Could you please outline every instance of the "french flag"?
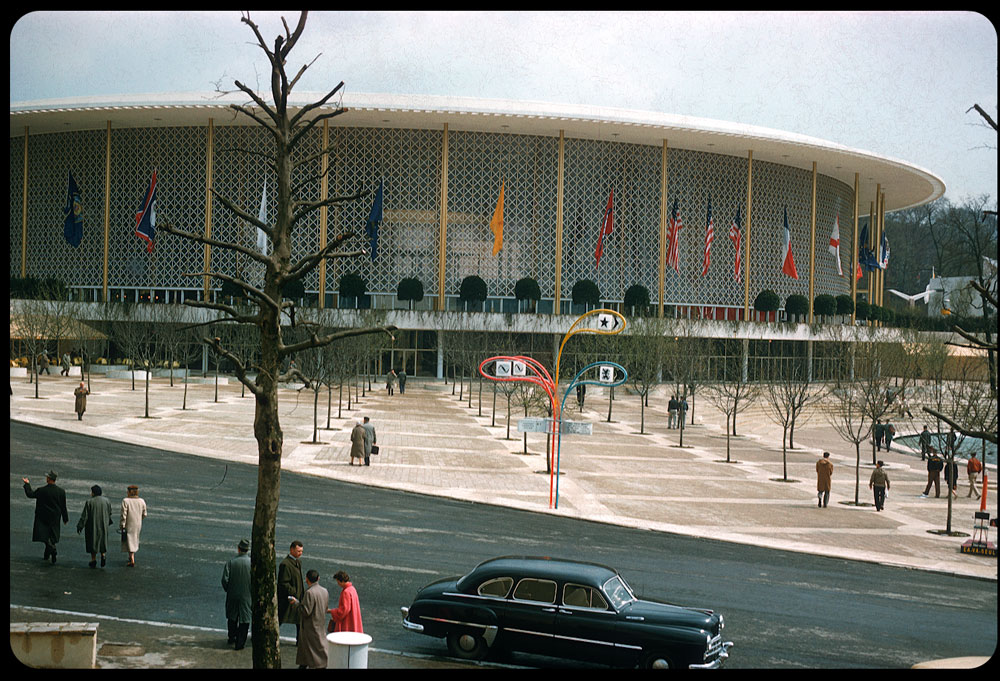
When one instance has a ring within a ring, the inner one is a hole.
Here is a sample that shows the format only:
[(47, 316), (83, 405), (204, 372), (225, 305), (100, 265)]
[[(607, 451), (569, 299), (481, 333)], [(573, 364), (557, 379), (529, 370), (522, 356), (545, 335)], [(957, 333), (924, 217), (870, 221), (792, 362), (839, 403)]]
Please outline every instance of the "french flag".
[(798, 276), (791, 247), (791, 234), (787, 216), (787, 207), (784, 208), (784, 244), (783, 255), (782, 272), (795, 279), (798, 279)]

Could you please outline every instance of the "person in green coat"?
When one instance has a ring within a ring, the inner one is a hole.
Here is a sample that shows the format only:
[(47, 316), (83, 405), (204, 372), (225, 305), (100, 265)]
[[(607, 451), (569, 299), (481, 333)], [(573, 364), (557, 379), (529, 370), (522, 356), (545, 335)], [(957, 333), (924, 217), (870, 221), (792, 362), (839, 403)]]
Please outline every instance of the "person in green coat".
[(108, 528), (113, 522), (112, 515), (112, 504), (108, 499), (102, 496), (102, 489), (98, 484), (91, 487), (91, 498), (86, 502), (77, 525), (77, 533), (85, 532), (86, 551), (91, 554), (91, 560), (88, 567), (96, 568), (97, 554), (100, 553), (101, 559), (101, 567), (105, 567), (106, 563)]
[(222, 586), (226, 594), (226, 615), (228, 623), (228, 644), (235, 644), (235, 650), (242, 650), (245, 646), (251, 620), (252, 603), (251, 598), (251, 565), (249, 553), (250, 542), (244, 539), (237, 544), (238, 555), (227, 561), (222, 574)]

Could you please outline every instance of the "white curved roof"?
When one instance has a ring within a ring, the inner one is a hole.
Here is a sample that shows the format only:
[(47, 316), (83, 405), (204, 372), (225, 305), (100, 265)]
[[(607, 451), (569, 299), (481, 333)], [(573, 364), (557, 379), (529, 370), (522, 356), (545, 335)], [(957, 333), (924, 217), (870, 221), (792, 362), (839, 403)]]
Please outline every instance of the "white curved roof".
[[(680, 148), (743, 157), (752, 149), (754, 159), (810, 170), (816, 161), (818, 172), (854, 187), (854, 173), (860, 173), (859, 212), (864, 215), (879, 183), (885, 193), (887, 211), (899, 210), (931, 201), (944, 195), (945, 183), (928, 170), (903, 161), (808, 136), (749, 125), (663, 113), (537, 102), (440, 96), (346, 93), (341, 103), (349, 111), (331, 121), (331, 125), (351, 127), (385, 127), (441, 130), (446, 122), (451, 131), (481, 131), (558, 137), (561, 129), (567, 138), (593, 139), (659, 146), (667, 139), (668, 148)], [(160, 94), (75, 98), (18, 103), (10, 106), (10, 137), (22, 136), (27, 125), (30, 135), (75, 130), (104, 129), (110, 120), (112, 128), (204, 126), (211, 117), (216, 125), (253, 123), (228, 108), (231, 103), (247, 104), (245, 94), (167, 93)], [(297, 93), (292, 101), (300, 106), (319, 100), (323, 93)]]

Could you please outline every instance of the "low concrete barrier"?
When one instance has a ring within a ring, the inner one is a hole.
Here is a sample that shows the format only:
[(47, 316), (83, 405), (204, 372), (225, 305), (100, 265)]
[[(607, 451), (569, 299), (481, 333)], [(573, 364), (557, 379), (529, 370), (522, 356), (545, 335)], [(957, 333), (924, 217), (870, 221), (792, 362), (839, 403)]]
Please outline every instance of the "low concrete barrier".
[(37, 622), (15, 623), (11, 622), (10, 627), (10, 647), (17, 659), (26, 666), (37, 668), (94, 669), (96, 665), (97, 636), (98, 622), (69, 622), (57, 623)]

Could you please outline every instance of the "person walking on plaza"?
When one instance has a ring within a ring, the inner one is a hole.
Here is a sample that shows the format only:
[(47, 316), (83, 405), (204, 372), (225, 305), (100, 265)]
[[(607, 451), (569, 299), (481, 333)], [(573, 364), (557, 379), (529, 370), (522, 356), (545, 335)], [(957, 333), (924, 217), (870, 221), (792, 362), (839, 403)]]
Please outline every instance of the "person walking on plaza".
[(143, 520), (147, 515), (147, 507), (145, 501), (139, 497), (139, 491), (137, 486), (131, 484), (127, 489), (127, 497), (122, 500), (121, 509), (121, 517), (119, 527), (122, 537), (122, 552), (129, 554), (127, 566), (135, 567), (135, 553), (139, 550), (141, 532)]
[(71, 362), (70, 356), (68, 352), (64, 352), (61, 359), (61, 367), (60, 375), (68, 377), (70, 372)]
[(251, 565), (249, 552), (250, 542), (243, 538), (237, 545), (238, 554), (227, 561), (224, 567), (221, 583), (226, 595), (225, 608), (228, 627), (228, 644), (234, 644), (236, 650), (241, 650), (245, 647), (250, 625), (252, 605), (251, 594)]
[(396, 376), (395, 372), (391, 368), (386, 375), (386, 385), (387, 393), (390, 397), (393, 395)]
[(89, 391), (85, 386), (84, 382), (81, 381), (80, 385), (74, 390), (75, 402), (75, 410), (78, 416), (78, 420), (82, 420), (82, 416), (86, 410), (87, 402), (87, 396), (89, 395)]
[(297, 608), (300, 619), (300, 636), (297, 646), (296, 662), (300, 669), (309, 668), (325, 669), (327, 667), (328, 649), (326, 618), (329, 602), (329, 592), (319, 584), (319, 574), (314, 568), (306, 572), (306, 589), (302, 597), (293, 601)]
[(877, 451), (880, 451), (884, 440), (885, 428), (880, 419), (876, 419), (873, 429), (874, 439)]
[(288, 554), (278, 566), (277, 581), (278, 619), (279, 624), (288, 623), (294, 624), (296, 628), (296, 641), (298, 641), (300, 628), (297, 609), (293, 604), (301, 599), (304, 593), (304, 586), (301, 559), (304, 549), (302, 541), (295, 540), (290, 545)]
[(112, 505), (108, 499), (102, 496), (102, 488), (98, 485), (93, 485), (91, 489), (91, 496), (85, 504), (77, 525), (77, 534), (84, 533), (86, 550), (92, 556), (88, 566), (95, 569), (97, 562), (97, 554), (100, 554), (101, 567), (106, 567), (106, 560), (108, 533), (108, 527), (113, 524)]
[(943, 462), (935, 448), (931, 445), (929, 457), (927, 460), (928, 482), (921, 498), (927, 498), (932, 485), (935, 487), (935, 497), (940, 497), (940, 473), (944, 466)]
[(399, 386), (400, 394), (405, 394), (405, 388), (407, 377), (407, 375), (404, 368), (399, 372), (398, 377)]
[(56, 546), (60, 538), (60, 530), (59, 521), (61, 516), (64, 525), (69, 522), (65, 491), (55, 484), (57, 479), (57, 474), (50, 470), (46, 475), (46, 485), (36, 490), (32, 490), (28, 478), (22, 478), (26, 497), (36, 500), (33, 526), (32, 541), (43, 543), (45, 547), (43, 560), (50, 560), (55, 565), (57, 558), (57, 551)]
[(331, 633), (346, 631), (351, 632), (363, 633), (363, 628), (357, 591), (351, 582), (348, 574), (343, 571), (339, 571), (333, 576), (341, 590), (337, 608), (328, 611), (331, 616), (331, 621), (328, 628)]
[(673, 395), (668, 402), (668, 429), (674, 429), (675, 427), (679, 405), (676, 395)]
[(967, 463), (967, 473), (969, 481), (969, 492), (967, 497), (971, 497), (974, 492), (976, 497), (975, 498), (980, 499), (980, 494), (977, 488), (977, 479), (978, 475), (982, 470), (982, 464), (980, 460), (978, 460), (976, 453), (972, 452)]
[(931, 446), (931, 434), (928, 429), (927, 425), (924, 425), (922, 431), (919, 436), (919, 442), (921, 450), (921, 460), (925, 460), (929, 454)]
[(354, 466), (354, 458), (359, 459), (359, 466), (364, 459), (366, 451), (365, 441), (366, 437), (366, 431), (361, 422), (358, 422), (351, 431), (350, 439), (351, 443), (350, 458), (350, 465)]
[[(364, 416), (362, 427), (365, 431), (364, 442), (364, 466), (370, 466), (370, 457), (373, 451), (373, 447), (377, 442), (377, 438), (375, 429), (368, 416)], [(402, 395), (402, 382), (401, 380), (400, 391)]]
[(49, 369), (49, 359), (46, 352), (43, 351), (38, 358), (39, 365), (38, 374), (44, 373), (51, 376)]
[(954, 459), (954, 453), (946, 459), (944, 466), (944, 475), (946, 483), (946, 489), (953, 497), (957, 498), (958, 476), (959, 467), (957, 463)]
[(896, 432), (895, 428), (888, 419), (884, 425), (884, 439), (885, 447), (886, 451), (890, 451), (892, 441), (894, 437)]
[(872, 473), (869, 483), (869, 488), (874, 490), (874, 500), (877, 512), (883, 510), (887, 491), (890, 487), (890, 482), (888, 476), (883, 468), (884, 464), (882, 460), (878, 460), (875, 468)]
[(822, 458), (816, 462), (817, 480), (818, 505), (821, 509), (827, 507), (830, 495), (832, 479), (833, 465), (830, 460), (830, 452), (824, 452)]

